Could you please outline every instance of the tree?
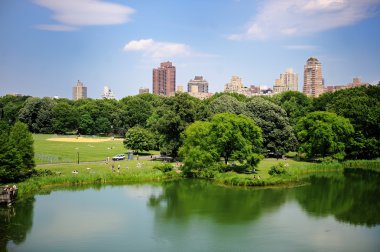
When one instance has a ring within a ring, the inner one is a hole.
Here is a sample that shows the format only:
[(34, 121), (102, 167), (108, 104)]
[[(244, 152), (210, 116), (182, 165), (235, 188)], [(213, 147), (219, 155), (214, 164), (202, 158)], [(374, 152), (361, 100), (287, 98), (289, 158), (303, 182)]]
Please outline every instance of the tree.
[(260, 150), (262, 142), (261, 131), (259, 127), (254, 124), (253, 120), (243, 115), (236, 115), (228, 113), (224, 113), (215, 115), (210, 122), (196, 122), (190, 125), (186, 130), (184, 136), (184, 144), (180, 149), (180, 154), (183, 160), (184, 165), (183, 169), (185, 173), (191, 173), (212, 167), (219, 162), (222, 157), (226, 166), (231, 158), (237, 160), (242, 164), (250, 168), (255, 167), (261, 159)]
[(151, 116), (152, 112), (152, 107), (149, 103), (149, 102), (136, 96), (134, 96), (124, 100), (125, 104), (121, 115), (123, 122), (127, 129), (133, 127), (137, 125), (144, 127), (146, 124), (147, 119)]
[(257, 126), (253, 120), (243, 115), (236, 115), (228, 113), (222, 113), (214, 116), (211, 121), (211, 137), (214, 142), (220, 156), (224, 158), (225, 163), (226, 165), (231, 157), (242, 162), (246, 161), (253, 167), (260, 161), (260, 149), (262, 145), (262, 140), (261, 129)]
[(211, 130), (211, 122), (206, 122), (196, 121), (187, 127), (186, 131), (184, 133), (184, 145), (180, 148), (179, 153), (183, 160), (182, 160), (184, 165), (182, 169), (185, 175), (190, 175), (195, 172), (201, 170), (205, 169), (211, 166), (218, 161), (220, 157), (214, 145), (210, 134)]
[(16, 122), (14, 126), (10, 127), (5, 125), (6, 124), (0, 121), (0, 127), (1, 131), (0, 136), (0, 183), (11, 182), (16, 182), (24, 179), (30, 176), (34, 171), (35, 164), (34, 162), (34, 158), (33, 141), (32, 136), (28, 130), (28, 126), (20, 122)]
[(232, 96), (224, 94), (215, 99), (212, 100), (209, 104), (209, 108), (212, 114), (214, 115), (220, 113), (230, 113), (237, 114), (237, 115), (242, 113), (244, 108), (244, 103), (240, 101), (236, 98)]
[(65, 100), (61, 100), (56, 104), (52, 110), (52, 117), (53, 115), (52, 124), (54, 133), (63, 134), (67, 133), (68, 132), (72, 132), (77, 130), (79, 126), (79, 114), (77, 110), (73, 106), (69, 104), (69, 102)]
[(19, 117), (20, 121), (26, 123), (28, 126), (30, 131), (34, 133), (53, 133), (52, 122), (52, 111), (55, 104), (54, 100), (46, 97), (41, 99), (34, 97), (29, 97), (25, 102), (23, 107), (19, 113)]
[(263, 141), (263, 145), (266, 150), (266, 153), (272, 153), (278, 157), (290, 151), (296, 150), (297, 144), (297, 140), (295, 136), (293, 128), (290, 125), (286, 112), (279, 106), (271, 102), (260, 97), (256, 97), (245, 104), (245, 109), (244, 114), (248, 116), (253, 119), (258, 126), (262, 129)]
[(317, 108), (332, 112), (349, 119), (356, 132), (354, 138), (356, 142), (350, 149), (348, 154), (350, 158), (362, 158), (366, 159), (371, 158), (375, 158), (380, 156), (380, 86), (370, 86), (368, 87), (360, 87), (341, 90), (331, 93), (326, 93), (316, 99), (314, 103)]
[(161, 137), (160, 150), (174, 157), (178, 157), (178, 150), (182, 144), (183, 138), (182, 140), (181, 135), (189, 124), (193, 123), (197, 117), (198, 100), (196, 98), (192, 97), (185, 93), (182, 93), (165, 99), (164, 104), (156, 109), (148, 120), (148, 124), (152, 131), (156, 131)]
[(286, 111), (290, 124), (293, 128), (295, 126), (300, 118), (306, 116), (306, 114), (310, 112), (312, 107), (312, 100), (304, 94), (300, 92), (296, 91), (287, 91), (277, 95), (274, 99), (279, 101), (276, 102)]
[(152, 135), (149, 131), (145, 129), (140, 126), (136, 126), (129, 129), (125, 136), (124, 145), (127, 149), (132, 149), (135, 153), (144, 151), (148, 151), (151, 149), (152, 145)]
[(298, 138), (300, 145), (299, 151), (305, 153), (310, 158), (330, 156), (341, 161), (346, 156), (345, 150), (352, 140), (352, 137), (354, 133), (354, 129), (349, 120), (334, 113), (318, 111), (309, 114), (305, 117), (301, 118), (297, 126)]
[(22, 108), (25, 101), (30, 96), (21, 96), (5, 95), (7, 96), (0, 97), (0, 120), (4, 120), (9, 123), (14, 124), (17, 119), (20, 109)]
[(102, 133), (107, 134), (111, 132), (112, 131), (111, 124), (111, 123), (108, 118), (100, 117), (95, 120), (95, 124), (96, 126), (94, 128), (95, 133)]
[(79, 125), (79, 133), (86, 135), (90, 135), (94, 133), (94, 124), (95, 124), (91, 116), (87, 113), (81, 115)]

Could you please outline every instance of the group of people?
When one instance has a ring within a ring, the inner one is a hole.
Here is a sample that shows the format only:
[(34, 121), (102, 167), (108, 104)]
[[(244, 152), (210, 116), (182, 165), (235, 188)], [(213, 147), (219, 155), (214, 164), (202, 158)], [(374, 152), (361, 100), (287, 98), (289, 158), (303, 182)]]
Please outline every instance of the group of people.
[[(111, 167), (112, 167), (112, 172), (116, 171), (115, 170), (114, 168), (115, 168), (114, 162)], [(120, 172), (120, 164), (118, 164), (117, 169), (118, 169), (117, 172)]]

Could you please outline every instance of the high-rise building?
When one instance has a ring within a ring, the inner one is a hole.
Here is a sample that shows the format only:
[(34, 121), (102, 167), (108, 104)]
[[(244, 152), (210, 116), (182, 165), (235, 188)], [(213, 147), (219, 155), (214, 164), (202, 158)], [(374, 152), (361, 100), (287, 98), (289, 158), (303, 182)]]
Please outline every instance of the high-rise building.
[(278, 79), (276, 79), (275, 84), (273, 88), (274, 92), (279, 93), (285, 91), (298, 91), (298, 75), (295, 73), (294, 73), (292, 68), (288, 68), (284, 73), (280, 74), (280, 78)]
[(196, 90), (192, 87), (197, 86), (197, 92), (202, 93), (208, 93), (208, 84), (207, 80), (204, 79), (203, 76), (195, 76), (195, 78), (194, 79), (189, 81), (188, 84), (188, 92), (191, 93), (193, 89), (194, 90)]
[(78, 80), (77, 84), (76, 86), (72, 88), (72, 94), (73, 100), (79, 100), (77, 99), (87, 98), (87, 87), (84, 86), (83, 83)]
[(167, 96), (171, 96), (175, 94), (176, 84), (176, 70), (175, 66), (172, 65), (172, 62), (167, 61), (160, 64), (160, 67), (158, 68), (153, 69), (153, 93), (155, 94)]
[(115, 97), (112, 91), (108, 86), (104, 86), (102, 97), (104, 99), (115, 99)]
[(316, 97), (320, 96), (323, 93), (324, 89), (324, 81), (322, 77), (322, 67), (320, 62), (316, 58), (312, 57), (310, 57), (307, 61), (305, 66), (304, 67), (304, 80), (303, 93), (307, 95), (307, 96)]
[(237, 76), (233, 76), (232, 75), (231, 80), (229, 83), (225, 84), (224, 92), (231, 92), (240, 93), (244, 87), (243, 83), (241, 78)]
[(140, 87), (139, 92), (139, 94), (149, 93), (149, 88), (146, 88)]

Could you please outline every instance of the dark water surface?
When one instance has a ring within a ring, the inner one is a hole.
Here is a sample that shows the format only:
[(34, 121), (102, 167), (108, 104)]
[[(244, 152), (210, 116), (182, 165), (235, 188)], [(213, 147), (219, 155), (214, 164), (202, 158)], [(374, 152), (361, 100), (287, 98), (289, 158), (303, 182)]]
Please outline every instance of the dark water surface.
[(51, 192), (45, 195), (37, 195), (10, 208), (0, 207), (0, 251), (7, 249), (11, 251), (380, 251), (380, 180), (378, 174), (363, 174), (349, 173), (344, 176), (327, 178), (314, 178), (311, 185), (294, 188), (250, 189), (220, 187), (206, 181), (190, 180), (152, 184), (68, 188)]

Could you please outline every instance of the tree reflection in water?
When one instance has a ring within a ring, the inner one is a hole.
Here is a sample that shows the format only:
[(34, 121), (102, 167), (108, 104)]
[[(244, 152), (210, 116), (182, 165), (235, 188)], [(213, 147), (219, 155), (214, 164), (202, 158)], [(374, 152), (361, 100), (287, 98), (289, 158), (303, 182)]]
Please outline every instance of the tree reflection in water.
[(35, 200), (34, 197), (32, 197), (21, 201), (9, 207), (5, 206), (0, 206), (0, 251), (6, 251), (7, 242), (12, 241), (16, 244), (20, 244), (25, 241), (28, 232), (31, 230), (33, 222), (33, 208)]
[(304, 210), (308, 213), (314, 216), (324, 216), (333, 215), (339, 221), (356, 225), (364, 225), (368, 227), (372, 227), (380, 224), (380, 203), (379, 199), (380, 191), (380, 173), (373, 171), (367, 171), (359, 169), (345, 169), (344, 176), (326, 177), (313, 177), (311, 186), (302, 187), (297, 189), (295, 194), (298, 201)]
[(378, 198), (380, 194), (380, 173), (358, 169), (356, 170), (346, 170), (344, 175), (313, 177), (310, 185), (289, 189), (255, 189), (229, 188), (218, 186), (206, 181), (193, 180), (162, 183), (162, 195), (152, 195), (147, 205), (154, 210), (157, 217), (163, 220), (173, 220), (185, 223), (195, 216), (205, 216), (217, 222), (227, 224), (234, 224), (257, 220), (264, 214), (272, 212), (278, 209), (287, 201), (296, 200), (308, 215), (321, 217), (334, 216), (338, 221), (357, 225), (372, 227), (380, 224), (380, 202)]
[(268, 213), (277, 209), (286, 201), (286, 190), (280, 189), (254, 189), (232, 188), (217, 186), (207, 181), (197, 180), (189, 180), (185, 181), (179, 181), (163, 183), (162, 188), (163, 191), (161, 195), (152, 195), (149, 200), (148, 205), (154, 209), (157, 217), (167, 219), (174, 219), (177, 221), (185, 222), (195, 215), (204, 215), (220, 223), (230, 224), (234, 224), (256, 220), (264, 213)]

